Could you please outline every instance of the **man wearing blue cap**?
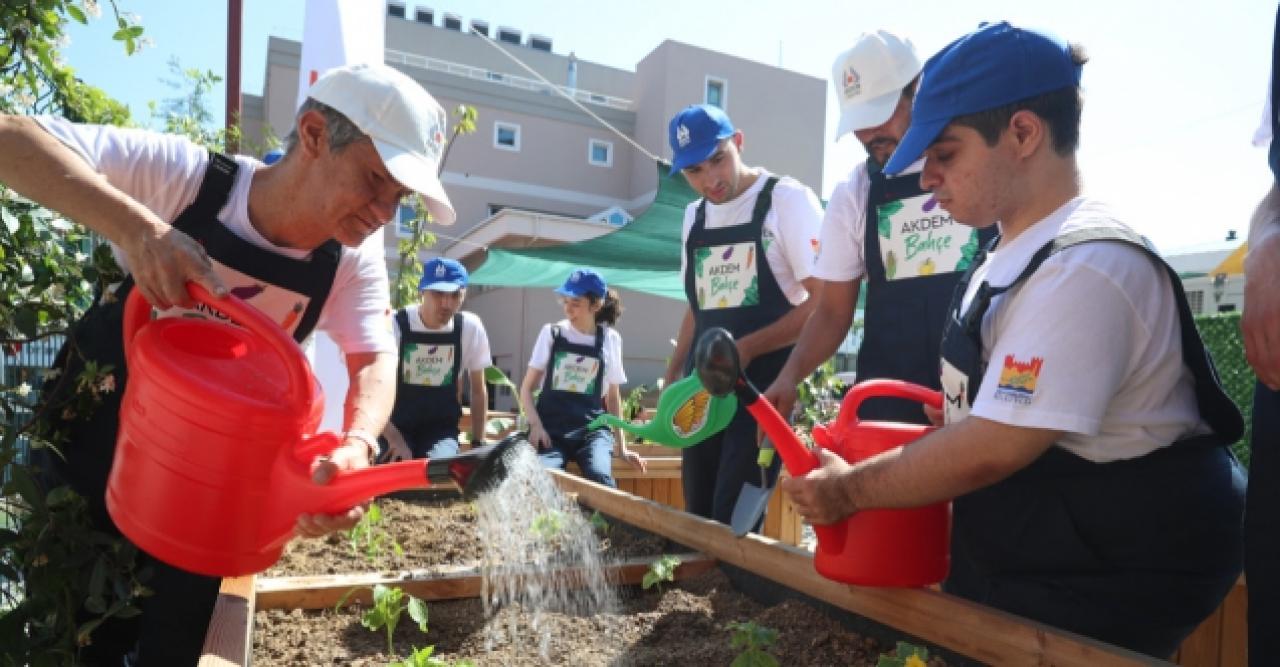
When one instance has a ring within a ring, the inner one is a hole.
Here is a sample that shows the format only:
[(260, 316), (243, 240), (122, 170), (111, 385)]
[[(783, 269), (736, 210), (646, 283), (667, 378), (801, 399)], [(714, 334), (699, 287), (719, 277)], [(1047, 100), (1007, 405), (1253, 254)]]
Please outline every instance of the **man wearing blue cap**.
[[(887, 377), (939, 389), (937, 354), (952, 292), (980, 247), (995, 230), (977, 230), (957, 222), (937, 207), (936, 198), (919, 184), (920, 160), (898, 176), (888, 177), (882, 169), (908, 127), (921, 64), (911, 41), (882, 29), (861, 34), (851, 49), (837, 56), (831, 78), (842, 112), (836, 138), (851, 131), (867, 151), (867, 159), (857, 164), (847, 179), (837, 184), (826, 207), (814, 274), (824, 282), (816, 309), (807, 322), (785, 367), (764, 394), (784, 415), (789, 413), (796, 399), (798, 382), (832, 356), (851, 328), (859, 296), (859, 283), (865, 279), (867, 288), (863, 336), (857, 359), (857, 382)], [(865, 400), (859, 410), (859, 418), (914, 423), (929, 423), (919, 402), (885, 397)]]
[(926, 159), (920, 182), (955, 219), (976, 227), (998, 226), (1000, 237), (977, 257), (955, 293), (942, 343), (942, 384), (946, 399), (946, 426), (903, 448), (852, 466), (823, 451), (821, 469), (784, 484), (802, 515), (816, 523), (829, 523), (863, 509), (920, 506), (953, 497), (952, 570), (944, 588), (953, 594), (1163, 659), (1219, 604), (1240, 573), (1243, 476), (1227, 445), (1240, 437), (1243, 419), (1222, 389), (1196, 328), (1176, 274), (1104, 205), (1082, 194), (1075, 154), (1080, 132), (1082, 52), (1048, 36), (1001, 23), (983, 26), (946, 47), (925, 64), (909, 130), (885, 170), (900, 173), (923, 153)]
[(396, 400), (390, 419), (382, 434), (386, 446), (379, 460), (388, 461), (455, 456), (459, 450), (459, 423), (462, 413), (462, 373), (467, 373), (470, 389), (470, 443), (482, 445), (487, 417), (487, 392), (483, 371), (492, 364), (486, 329), (478, 316), (461, 310), (468, 282), (468, 273), (462, 264), (450, 258), (438, 257), (426, 262), (419, 285), (421, 304), (398, 310), (393, 318), (399, 342), (399, 360), (397, 368)]
[[(664, 379), (668, 385), (688, 373), (692, 340), (709, 328), (722, 327), (734, 334), (746, 376), (759, 387), (768, 387), (785, 362), (802, 324), (812, 311), (820, 281), (812, 276), (812, 265), (821, 219), (821, 205), (812, 190), (792, 178), (776, 176), (742, 161), (743, 134), (718, 107), (703, 104), (687, 107), (669, 121), (669, 140), (673, 155), (672, 173), (681, 172), (702, 198), (686, 207), (683, 225), (682, 271), (688, 305)], [(756, 424), (742, 406), (728, 427), (697, 446), (682, 450), (682, 476), (686, 511), (729, 524), (744, 483), (759, 484), (762, 476), (757, 462)], [(767, 471), (769, 484), (777, 476), (777, 461)]]

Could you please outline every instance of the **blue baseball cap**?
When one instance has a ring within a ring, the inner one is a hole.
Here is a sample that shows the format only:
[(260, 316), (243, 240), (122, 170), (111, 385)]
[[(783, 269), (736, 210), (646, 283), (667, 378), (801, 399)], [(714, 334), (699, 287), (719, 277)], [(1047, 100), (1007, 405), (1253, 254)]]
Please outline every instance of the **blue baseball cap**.
[(424, 266), (423, 274), (419, 284), (419, 291), (455, 292), (468, 286), (468, 272), (462, 264), (455, 260), (443, 257), (437, 257), (429, 260)]
[(275, 148), (267, 152), (262, 159), (263, 163), (267, 165), (271, 165), (279, 161), (285, 155), (285, 151), (279, 148)]
[(722, 140), (732, 136), (735, 132), (735, 128), (726, 114), (719, 108), (713, 105), (702, 104), (688, 106), (672, 118), (669, 124), (669, 144), (673, 152), (671, 174), (675, 174), (683, 169), (705, 161), (713, 154)]
[(1079, 86), (1083, 67), (1073, 61), (1068, 44), (1048, 34), (1015, 27), (1006, 22), (980, 25), (978, 29), (956, 40), (933, 56), (925, 63), (913, 105), (911, 125), (883, 170), (890, 175), (900, 173), (914, 163), (955, 117), (996, 108), (1056, 90)]
[(561, 287), (554, 290), (557, 294), (570, 297), (578, 297), (591, 294), (601, 297), (605, 296), (607, 284), (603, 277), (596, 271), (588, 268), (580, 268), (573, 271)]

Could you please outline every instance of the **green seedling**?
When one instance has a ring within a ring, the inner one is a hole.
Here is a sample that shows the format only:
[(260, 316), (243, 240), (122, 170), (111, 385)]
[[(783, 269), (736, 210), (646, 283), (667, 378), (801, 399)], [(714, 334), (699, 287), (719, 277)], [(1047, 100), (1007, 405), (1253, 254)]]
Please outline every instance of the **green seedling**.
[(486, 383), (495, 385), (508, 387), (512, 392), (516, 405), (518, 414), (525, 415), (524, 407), (521, 403), (520, 398), (520, 390), (504, 372), (496, 366), (490, 366), (484, 369), (484, 379)]
[(900, 641), (896, 644), (895, 655), (882, 654), (878, 659), (877, 667), (926, 667), (929, 655), (927, 648)]
[(665, 581), (674, 582), (674, 572), (681, 562), (679, 556), (669, 555), (664, 555), (652, 563), (642, 579), (642, 589), (646, 590), (657, 584), (660, 593), (662, 589), (661, 582)]
[(385, 518), (379, 506), (375, 503), (371, 503), (358, 523), (345, 534), (353, 552), (357, 554), (363, 553), (366, 559), (371, 562), (381, 555), (385, 547), (389, 546), (398, 555), (403, 555), (403, 548), (383, 526)]
[[(378, 583), (372, 589), (373, 605), (361, 615), (361, 624), (372, 631), (385, 630), (388, 644), (388, 654), (394, 654), (393, 635), (403, 613), (407, 610), (411, 619), (416, 622), (421, 632), (426, 633), (428, 629), (427, 623), (428, 619), (427, 605), (424, 601), (406, 593), (399, 587), (389, 587)], [(348, 592), (335, 606), (335, 611), (342, 607), (348, 598), (359, 588), (355, 588)]]
[(559, 539), (565, 528), (565, 515), (558, 510), (548, 510), (535, 517), (529, 530), (543, 542), (548, 543), (554, 543)]
[(766, 651), (771, 646), (777, 641), (778, 631), (752, 622), (730, 622), (727, 627), (733, 632), (730, 645), (734, 648), (742, 648), (741, 653), (731, 662), (731, 667), (778, 667), (779, 663), (775, 657)]
[(408, 658), (391, 664), (387, 667), (474, 667), (474, 663), (466, 659), (456, 662), (450, 662), (433, 656), (434, 646), (429, 646), (419, 649), (415, 648)]
[(611, 528), (610, 524), (598, 510), (594, 511), (589, 520), (591, 525), (596, 532), (602, 535), (607, 535)]

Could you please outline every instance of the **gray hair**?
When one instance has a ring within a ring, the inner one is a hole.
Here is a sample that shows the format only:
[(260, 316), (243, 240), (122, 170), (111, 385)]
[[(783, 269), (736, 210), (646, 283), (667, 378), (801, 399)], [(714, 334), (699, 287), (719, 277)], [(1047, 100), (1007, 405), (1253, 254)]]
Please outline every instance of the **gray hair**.
[[(343, 114), (332, 107), (308, 97), (301, 106), (296, 117), (300, 117), (309, 111), (318, 111), (326, 120), (327, 138), (330, 150), (337, 152), (342, 150), (349, 145), (367, 137), (362, 131)], [(286, 153), (291, 152), (298, 141), (297, 128), (296, 124), (285, 139), (284, 144)]]

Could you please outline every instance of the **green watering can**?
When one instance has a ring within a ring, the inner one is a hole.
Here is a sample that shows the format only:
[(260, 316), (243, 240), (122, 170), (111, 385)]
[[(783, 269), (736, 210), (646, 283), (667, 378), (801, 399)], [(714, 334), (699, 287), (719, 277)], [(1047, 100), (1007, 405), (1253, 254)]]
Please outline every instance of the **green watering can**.
[(733, 418), (737, 407), (737, 398), (732, 392), (723, 396), (714, 396), (704, 389), (697, 375), (691, 375), (665, 388), (657, 404), (655, 417), (646, 424), (634, 424), (608, 413), (600, 415), (587, 426), (587, 430), (608, 426), (619, 427), (646, 440), (673, 448), (686, 448), (699, 443), (725, 428)]

